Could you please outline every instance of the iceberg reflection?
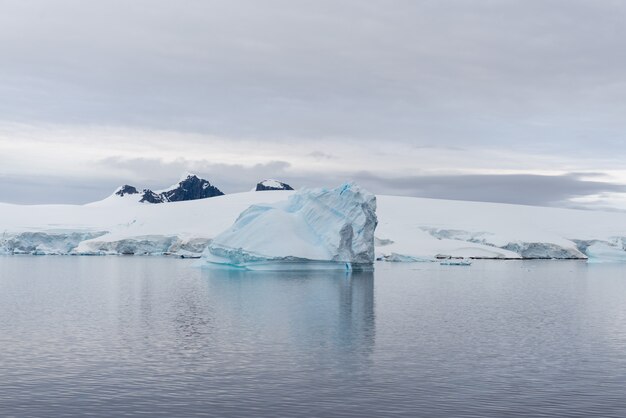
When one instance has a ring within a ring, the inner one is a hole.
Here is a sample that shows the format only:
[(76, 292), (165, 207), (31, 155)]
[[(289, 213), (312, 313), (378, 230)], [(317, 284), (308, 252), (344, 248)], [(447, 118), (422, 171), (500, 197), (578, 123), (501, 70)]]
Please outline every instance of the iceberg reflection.
[(242, 339), (257, 339), (259, 344), (298, 346), (310, 354), (324, 355), (331, 351), (341, 351), (369, 353), (373, 349), (375, 338), (374, 277), (372, 271), (352, 272), (327, 271), (275, 272), (231, 270), (201, 270), (206, 280), (207, 296), (218, 309), (213, 309), (214, 321), (228, 321), (231, 325), (229, 333), (223, 340), (235, 344)]

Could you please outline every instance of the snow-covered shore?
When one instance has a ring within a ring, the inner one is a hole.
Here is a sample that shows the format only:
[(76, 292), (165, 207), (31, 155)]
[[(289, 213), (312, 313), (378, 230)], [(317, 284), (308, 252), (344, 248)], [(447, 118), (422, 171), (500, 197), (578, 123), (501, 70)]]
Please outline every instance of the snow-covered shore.
[[(419, 261), (445, 257), (506, 258), (590, 258), (594, 260), (626, 261), (626, 213), (620, 213), (549, 208), (502, 204), (455, 201), (377, 195), (376, 258), (392, 261)], [(212, 238), (231, 227), (241, 212), (254, 204), (273, 204), (286, 199), (293, 191), (272, 191), (264, 193), (251, 192), (226, 195), (212, 198), (155, 205), (138, 203), (136, 196), (112, 196), (102, 201), (84, 205), (22, 205), (0, 204), (0, 254), (75, 254), (90, 255), (113, 254), (172, 254), (184, 256), (200, 256)]]

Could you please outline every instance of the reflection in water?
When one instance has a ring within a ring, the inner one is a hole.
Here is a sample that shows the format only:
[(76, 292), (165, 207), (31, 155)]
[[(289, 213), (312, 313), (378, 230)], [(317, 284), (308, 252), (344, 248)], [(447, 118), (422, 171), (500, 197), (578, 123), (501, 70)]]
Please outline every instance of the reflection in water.
[[(216, 319), (230, 323), (232, 335), (243, 338), (253, 335), (260, 341), (279, 340), (318, 356), (334, 355), (341, 351), (353, 355), (365, 355), (373, 351), (375, 332), (374, 297), (374, 272), (354, 272), (350, 273), (333, 271), (315, 272), (272, 272), (229, 270), (202, 270), (207, 288), (203, 293), (208, 300), (224, 308)], [(311, 346), (319, 349), (311, 353)]]
[(477, 262), (465, 269), (435, 264), (378, 264), (374, 273), (314, 272), (253, 272), (197, 269), (186, 260), (134, 257), (75, 258), (71, 257), (0, 257), (0, 416), (334, 416), (592, 416), (623, 417), (626, 405), (623, 399), (626, 371), (626, 283), (622, 266), (596, 266), (564, 262)]
[(188, 269), (189, 276), (182, 278), (168, 268), (180, 268), (173, 264), (162, 266), (158, 280), (152, 270), (133, 271), (134, 279), (130, 281), (117, 281), (119, 302), (117, 316), (119, 334), (122, 345), (140, 344), (145, 352), (167, 349), (170, 355), (181, 356), (199, 366), (209, 358), (214, 361), (222, 355), (234, 369), (243, 368), (249, 372), (255, 371), (248, 362), (253, 355), (258, 365), (285, 360), (284, 366), (291, 371), (332, 368), (340, 364), (344, 371), (366, 368), (375, 343), (374, 272), (345, 272), (329, 271), (307, 272), (278, 272)]

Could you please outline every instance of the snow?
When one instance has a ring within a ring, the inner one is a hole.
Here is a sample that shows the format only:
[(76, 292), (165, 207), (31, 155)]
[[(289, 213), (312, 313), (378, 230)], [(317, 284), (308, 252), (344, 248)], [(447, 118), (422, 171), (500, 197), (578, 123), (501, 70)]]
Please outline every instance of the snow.
[[(433, 260), (437, 257), (516, 258), (528, 257), (559, 258), (588, 258), (592, 261), (625, 261), (626, 213), (576, 210), (501, 204), (454, 201), (378, 195), (376, 211), (379, 223), (376, 229), (375, 249), (377, 258), (402, 261)], [(278, 191), (271, 193), (239, 193), (199, 200), (150, 205), (139, 204), (136, 195), (114, 196), (86, 205), (24, 205), (0, 204), (0, 253), (59, 254), (172, 254), (184, 256), (199, 256), (211, 240), (231, 227), (241, 213), (252, 205), (272, 206), (294, 195), (293, 191)], [(286, 225), (280, 230), (284, 237), (305, 232)], [(327, 256), (319, 248), (320, 256)]]
[(179, 187), (181, 182), (183, 182), (190, 177), (198, 177), (197, 175), (191, 172), (185, 172), (180, 176), (178, 181), (176, 183), (172, 184), (168, 187), (161, 189), (155, 190), (153, 191), (157, 194), (161, 194), (178, 188)]
[(283, 187), (282, 183), (272, 179), (268, 179), (263, 181), (259, 184), (261, 184), (264, 186), (273, 188), (277, 188), (279, 189)]
[[(273, 204), (253, 205), (241, 214), (231, 227), (213, 239), (203, 256), (210, 264), (221, 264), (254, 269), (259, 263), (267, 268), (269, 263), (318, 262), (343, 264), (337, 268), (370, 265), (375, 261), (374, 244), (374, 232), (377, 223), (376, 214), (376, 197), (354, 184), (346, 184), (334, 189), (304, 189), (292, 195), (285, 201)], [(325, 264), (326, 269), (331, 265)]]
[(378, 248), (381, 257), (392, 253), (422, 257), (437, 256), (485, 258), (587, 258), (579, 249), (576, 241), (593, 239), (609, 242), (621, 236), (626, 236), (626, 214), (620, 213), (563, 209), (492, 203), (452, 201), (392, 196), (378, 196), (378, 210), (380, 222), (377, 237), (392, 239), (395, 243)]
[[(283, 190), (292, 190), (291, 186), (285, 183), (272, 179), (266, 179), (257, 184), (252, 190), (252, 191)], [(261, 187), (261, 190), (257, 190)]]

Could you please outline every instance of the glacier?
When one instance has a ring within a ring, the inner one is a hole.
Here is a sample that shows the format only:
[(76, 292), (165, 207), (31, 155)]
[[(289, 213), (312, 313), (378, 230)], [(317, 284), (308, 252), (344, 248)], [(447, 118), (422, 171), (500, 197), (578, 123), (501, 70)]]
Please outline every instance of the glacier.
[(626, 237), (615, 237), (611, 240), (607, 241), (596, 240), (586, 241), (577, 241), (577, 244), (580, 250), (584, 252), (588, 258), (588, 263), (626, 262)]
[(173, 235), (146, 235), (125, 238), (119, 237), (116, 239), (110, 239), (113, 237), (98, 237), (80, 242), (70, 253), (72, 255), (175, 255), (185, 258), (199, 258), (201, 254), (208, 244), (209, 239), (203, 238), (194, 238), (185, 240)]
[(374, 233), (378, 222), (376, 214), (376, 197), (354, 183), (348, 183), (334, 189), (303, 189), (290, 196), (286, 201), (273, 204), (253, 205), (242, 213), (231, 227), (214, 238), (209, 244), (203, 255), (204, 261), (209, 265), (231, 266), (249, 269), (368, 269), (375, 260)]
[(81, 242), (99, 237), (107, 233), (105, 231), (95, 232), (53, 230), (44, 232), (23, 232), (12, 234), (5, 233), (0, 236), (0, 252), (4, 254), (17, 255), (17, 254), (44, 255), (63, 255), (71, 253)]
[[(581, 259), (590, 262), (626, 262), (626, 213), (538, 207), (492, 203), (455, 201), (383, 195), (377, 195), (375, 200), (378, 223), (375, 232), (373, 251), (377, 260), (396, 262), (430, 261), (442, 258), (525, 259)], [(284, 207), (294, 191), (279, 190), (266, 193), (246, 192), (195, 200), (150, 205), (139, 203), (137, 194), (112, 195), (100, 201), (82, 205), (17, 205), (0, 203), (0, 254), (111, 255), (166, 255), (196, 258), (201, 257), (211, 241), (233, 226), (240, 215), (251, 207)], [(297, 268), (303, 259), (332, 260), (332, 250), (323, 251), (324, 245), (314, 246), (315, 235), (293, 219), (275, 227), (276, 245), (284, 245), (283, 251), (268, 255), (279, 257), (294, 249), (292, 261)], [(239, 258), (238, 248), (248, 248), (248, 241), (230, 248), (230, 254)], [(303, 234), (300, 241), (284, 241), (283, 236)], [(336, 268), (337, 263), (330, 261), (319, 262), (321, 268)], [(286, 256), (281, 267), (289, 268)], [(252, 259), (257, 253), (249, 252), (245, 254)], [(268, 222), (273, 214), (262, 215)], [(312, 240), (305, 239), (307, 234), (313, 235)], [(253, 218), (252, 210), (245, 217)], [(264, 209), (256, 209), (260, 216)], [(213, 251), (220, 252), (216, 244)], [(263, 236), (254, 238), (263, 241)]]

